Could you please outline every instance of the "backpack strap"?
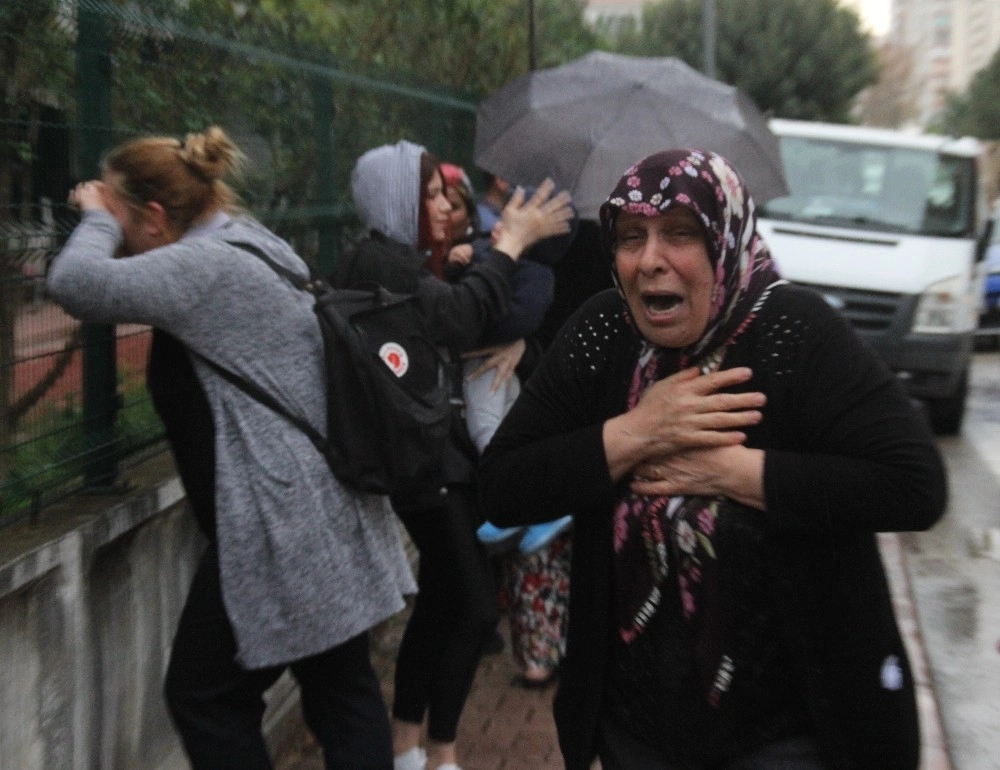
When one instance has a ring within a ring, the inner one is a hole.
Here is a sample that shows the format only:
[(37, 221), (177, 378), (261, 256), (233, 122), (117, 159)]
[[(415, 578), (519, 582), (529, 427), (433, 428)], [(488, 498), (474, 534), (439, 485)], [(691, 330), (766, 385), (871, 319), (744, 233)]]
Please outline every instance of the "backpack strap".
[[(233, 372), (229, 369), (193, 350), (188, 348), (196, 356), (218, 374), (245, 393), (283, 417), (304, 433), (313, 443), (321, 453), (325, 453), (328, 442), (312, 425), (302, 418), (291, 413), (273, 397), (257, 385)], [(251, 243), (226, 241), (231, 244), (258, 257), (278, 274), (290, 281), (295, 288), (309, 292), (310, 281), (279, 264), (258, 247)]]
[(328, 443), (326, 439), (307, 421), (289, 411), (274, 398), (254, 383), (240, 376), (218, 363), (192, 350), (191, 352), (210, 367), (218, 374), (245, 393), (283, 417), (304, 433), (308, 437), (321, 453), (325, 453)]
[[(227, 243), (251, 254), (257, 257), (267, 265), (275, 272), (289, 281), (292, 285), (301, 290), (306, 291), (310, 291), (311, 279), (306, 279), (275, 261), (262, 249), (254, 244), (247, 242), (225, 241)], [(313, 272), (310, 268), (310, 276)]]

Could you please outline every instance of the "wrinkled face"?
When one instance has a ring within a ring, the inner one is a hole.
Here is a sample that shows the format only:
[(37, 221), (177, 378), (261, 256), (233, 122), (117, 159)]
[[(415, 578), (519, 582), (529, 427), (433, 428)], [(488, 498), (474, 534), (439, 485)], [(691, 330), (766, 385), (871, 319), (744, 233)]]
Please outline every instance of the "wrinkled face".
[(697, 342), (708, 326), (715, 280), (707, 249), (704, 231), (696, 215), (684, 206), (676, 206), (655, 217), (624, 213), (618, 216), (615, 228), (616, 241), (615, 262), (624, 295), (634, 320), (643, 336), (652, 343), (666, 348), (682, 348)]
[(441, 174), (436, 171), (432, 176), (425, 191), (424, 200), (428, 217), (430, 239), (435, 243), (448, 240), (452, 206), (445, 194)]
[(126, 255), (137, 255), (163, 244), (160, 240), (152, 237), (149, 232), (143, 212), (132, 199), (122, 193), (121, 175), (114, 172), (106, 172), (101, 179), (104, 184), (102, 192), (105, 206), (122, 228), (124, 241), (123, 250)]
[(450, 218), (451, 233), (453, 238), (464, 236), (467, 232), (471, 223), (471, 220), (463, 198), (457, 188), (449, 187), (446, 191), (446, 195), (452, 207)]

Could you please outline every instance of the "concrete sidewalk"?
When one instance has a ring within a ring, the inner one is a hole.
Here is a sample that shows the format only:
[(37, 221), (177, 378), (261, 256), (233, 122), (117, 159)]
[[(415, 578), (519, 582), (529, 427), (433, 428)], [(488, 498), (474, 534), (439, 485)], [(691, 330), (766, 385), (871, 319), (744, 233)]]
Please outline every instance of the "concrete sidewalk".
[[(506, 617), (499, 626), (505, 640), (505, 651), (483, 658), (459, 727), (459, 761), (463, 770), (555, 770), (563, 767), (550, 708), (555, 686), (540, 691), (525, 689), (515, 684), (518, 672), (510, 656)], [(905, 555), (896, 534), (879, 535), (880, 548), (892, 589), (897, 618), (907, 646), (917, 683), (923, 745), (921, 770), (952, 770), (905, 565)], [(402, 613), (377, 631), (373, 639), (373, 660), (382, 680), (383, 691), (387, 704), (392, 700), (394, 657), (407, 613)], [(310, 736), (304, 734), (300, 747), (277, 763), (279, 770), (323, 770), (321, 753)]]

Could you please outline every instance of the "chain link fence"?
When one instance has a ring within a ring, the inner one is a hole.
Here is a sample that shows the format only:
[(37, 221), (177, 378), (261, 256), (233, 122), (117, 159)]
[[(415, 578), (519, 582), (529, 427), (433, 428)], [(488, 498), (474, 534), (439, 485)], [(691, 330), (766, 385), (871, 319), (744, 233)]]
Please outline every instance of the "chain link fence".
[(222, 125), (248, 155), (250, 171), (238, 188), (246, 208), (322, 271), (331, 269), (339, 252), (360, 234), (349, 198), (349, 174), (357, 157), (368, 148), (403, 137), (422, 144), (443, 158), (471, 167), (476, 103), (467, 96), (418, 84), (408, 77), (381, 79), (353, 70), (295, 39), (293, 26), (276, 18), (252, 17), (242, 5), (203, 1), (126, 3), (96, 0), (4, 0), (0, 5), (0, 306), (0, 526), (35, 515), (47, 504), (78, 490), (114, 491), (122, 467), (163, 449), (162, 430), (145, 388), (145, 365), (150, 337), (147, 327), (79, 324), (44, 296), (46, 269), (76, 222), (65, 200), (73, 183), (97, 176), (101, 154), (124, 139), (147, 133), (183, 136), (212, 124)]

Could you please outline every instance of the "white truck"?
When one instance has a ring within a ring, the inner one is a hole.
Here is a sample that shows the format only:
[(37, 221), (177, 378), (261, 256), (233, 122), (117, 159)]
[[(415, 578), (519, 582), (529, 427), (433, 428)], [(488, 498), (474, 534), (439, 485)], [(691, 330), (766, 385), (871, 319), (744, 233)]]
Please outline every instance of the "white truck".
[(958, 433), (964, 415), (973, 342), (983, 298), (983, 240), (988, 214), (978, 168), (982, 148), (976, 140), (843, 125), (773, 119), (769, 125), (779, 141), (790, 193), (760, 206), (760, 228), (785, 279), (819, 290), (829, 303), (840, 310), (879, 353), (912, 396), (924, 402), (931, 425), (940, 434)]

